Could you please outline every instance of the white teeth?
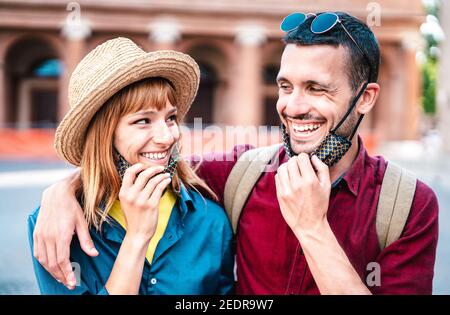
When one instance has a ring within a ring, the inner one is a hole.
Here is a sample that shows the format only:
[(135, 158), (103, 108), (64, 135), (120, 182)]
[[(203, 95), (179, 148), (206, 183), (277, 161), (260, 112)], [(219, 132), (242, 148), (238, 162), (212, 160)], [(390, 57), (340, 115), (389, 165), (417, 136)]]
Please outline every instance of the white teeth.
[(165, 158), (167, 156), (168, 152), (169, 151), (164, 151), (166, 152), (158, 153), (141, 153), (141, 155), (149, 159), (155, 160), (159, 160)]
[(320, 124), (316, 124), (300, 125), (294, 124), (292, 125), (295, 132), (302, 132), (310, 130), (308, 131), (313, 131), (317, 129), (321, 126)]

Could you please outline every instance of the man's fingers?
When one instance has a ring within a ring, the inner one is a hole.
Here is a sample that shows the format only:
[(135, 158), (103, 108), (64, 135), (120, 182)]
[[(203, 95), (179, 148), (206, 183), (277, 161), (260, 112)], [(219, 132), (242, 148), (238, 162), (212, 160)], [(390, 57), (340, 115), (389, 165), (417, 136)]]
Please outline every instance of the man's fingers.
[(37, 235), (36, 228), (35, 229), (33, 233), (33, 256), (37, 259), (38, 259), (39, 253), (38, 246), (38, 242), (39, 240)]
[(47, 240), (42, 246), (45, 247), (46, 259), (44, 260), (45, 262), (43, 266), (54, 278), (60, 282), (64, 281), (63, 280), (63, 275), (57, 263), (56, 258), (56, 248), (55, 244), (51, 240)]
[(301, 181), (302, 174), (301, 173), (297, 161), (298, 157), (292, 157), (287, 163), (287, 171), (289, 179), (291, 183), (298, 184), (299, 181)]
[[(80, 244), (81, 247), (84, 252), (90, 256), (93, 257), (97, 256), (99, 254), (95, 247), (90, 235), (86, 220), (82, 215), (78, 220), (76, 224), (75, 231), (78, 237)], [(65, 246), (70, 246), (70, 241), (67, 245)], [(66, 258), (69, 259), (69, 257)]]
[(315, 155), (313, 155), (311, 159), (312, 164), (315, 169), (316, 169), (318, 178), (320, 183), (323, 185), (330, 185), (330, 180), (329, 167), (324, 163)]
[(278, 184), (277, 189), (277, 194), (281, 193), (282, 192), (287, 192), (289, 185), (289, 176), (287, 168), (287, 164), (285, 163), (278, 168), (276, 176)]
[(70, 288), (74, 288), (76, 284), (75, 274), (74, 273), (72, 269), (72, 266), (69, 259), (70, 253), (69, 254), (70, 248), (70, 247), (65, 245), (64, 242), (61, 241), (57, 243), (56, 248), (56, 252), (58, 264), (62, 272), (64, 277), (63, 281), (65, 285), (66, 285)]
[(282, 190), (283, 190), (281, 181), (278, 173), (277, 175), (276, 173), (275, 177), (275, 181), (277, 197), (278, 199), (280, 198), (280, 194)]
[(317, 179), (317, 177), (312, 165), (312, 163), (309, 156), (305, 153), (301, 153), (297, 158), (297, 164), (300, 170), (302, 177), (303, 177), (308, 180), (312, 180)]
[(137, 174), (143, 170), (144, 170), (144, 165), (141, 163), (137, 163), (128, 168), (125, 172), (123, 179), (122, 186), (127, 187), (128, 187), (132, 186), (137, 176)]

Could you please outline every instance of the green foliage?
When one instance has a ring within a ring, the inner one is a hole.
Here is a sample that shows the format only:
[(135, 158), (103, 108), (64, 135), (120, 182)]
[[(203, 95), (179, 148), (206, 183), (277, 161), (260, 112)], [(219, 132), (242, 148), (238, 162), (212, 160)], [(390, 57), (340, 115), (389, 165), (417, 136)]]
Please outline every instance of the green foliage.
[[(425, 55), (425, 59), (422, 65), (422, 95), (421, 99), (423, 108), (425, 113), (432, 115), (436, 113), (436, 86), (438, 67), (438, 55), (435, 53), (438, 46), (438, 43), (434, 37), (429, 35), (423, 35), (426, 42), (425, 50), (424, 51)], [(425, 5), (425, 7), (427, 14), (439, 17), (439, 1), (435, 0), (436, 1), (428, 1), (428, 5)]]
[(428, 114), (434, 114), (436, 111), (436, 91), (437, 69), (437, 60), (434, 58), (427, 58), (426, 62), (422, 66), (422, 104), (424, 111)]

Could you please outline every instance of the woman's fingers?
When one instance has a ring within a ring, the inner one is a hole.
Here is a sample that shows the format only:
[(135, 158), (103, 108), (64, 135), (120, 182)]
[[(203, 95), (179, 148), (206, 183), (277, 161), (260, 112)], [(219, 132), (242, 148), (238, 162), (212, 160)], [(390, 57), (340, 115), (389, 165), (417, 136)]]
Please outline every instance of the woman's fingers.
[(149, 180), (142, 191), (142, 194), (143, 198), (150, 199), (154, 191), (156, 186), (161, 182), (167, 179), (170, 179), (170, 174), (166, 173), (162, 173), (155, 176)]
[(150, 203), (155, 205), (158, 206), (163, 193), (166, 188), (170, 183), (171, 182), (171, 178), (170, 177), (166, 177), (157, 183), (150, 197)]
[(141, 163), (137, 163), (128, 168), (125, 172), (122, 183), (122, 187), (131, 187), (135, 181), (137, 175), (145, 169), (144, 165)]
[(164, 170), (164, 166), (159, 166), (155, 167), (151, 167), (141, 172), (137, 177), (134, 183), (134, 188), (138, 191), (142, 191), (149, 181), (151, 179)]

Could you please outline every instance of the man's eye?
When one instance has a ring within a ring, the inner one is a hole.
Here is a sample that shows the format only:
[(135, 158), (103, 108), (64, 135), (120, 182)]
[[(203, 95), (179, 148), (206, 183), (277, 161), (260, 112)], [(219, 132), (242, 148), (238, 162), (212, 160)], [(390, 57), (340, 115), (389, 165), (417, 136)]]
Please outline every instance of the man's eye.
[(326, 91), (325, 89), (314, 87), (312, 87), (309, 89), (313, 92), (326, 92)]
[(141, 119), (133, 123), (136, 124), (141, 125), (150, 123), (150, 120), (146, 118), (145, 119)]
[(290, 88), (288, 84), (280, 84), (280, 89), (285, 90), (289, 89)]

